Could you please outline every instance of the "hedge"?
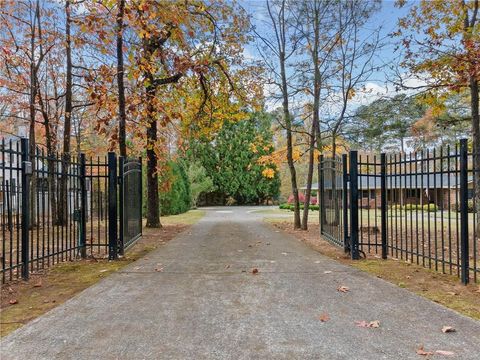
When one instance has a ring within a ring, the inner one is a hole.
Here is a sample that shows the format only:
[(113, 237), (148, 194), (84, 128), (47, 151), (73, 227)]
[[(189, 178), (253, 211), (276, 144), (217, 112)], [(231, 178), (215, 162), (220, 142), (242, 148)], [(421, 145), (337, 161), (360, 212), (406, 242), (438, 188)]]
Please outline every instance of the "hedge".
[[(294, 205), (292, 204), (285, 203), (279, 205), (279, 209), (288, 210), (294, 211)], [(316, 211), (320, 210), (319, 209), (319, 205), (310, 204), (309, 206), (309, 210)], [(300, 209), (302, 209), (304, 208), (304, 204), (302, 203), (300, 203)]]

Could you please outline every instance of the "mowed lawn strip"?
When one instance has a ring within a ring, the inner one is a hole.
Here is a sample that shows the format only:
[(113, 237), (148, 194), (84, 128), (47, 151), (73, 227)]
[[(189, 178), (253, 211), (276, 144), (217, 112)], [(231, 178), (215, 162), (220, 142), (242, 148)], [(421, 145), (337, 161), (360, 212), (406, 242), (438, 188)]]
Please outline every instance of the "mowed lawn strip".
[(123, 258), (115, 261), (109, 261), (105, 259), (89, 259), (60, 263), (51, 267), (41, 274), (32, 274), (29, 281), (15, 281), (2, 285), (1, 292), (0, 319), (0, 336), (2, 337), (71, 298), (76, 294), (99, 281), (103, 278), (147, 254), (172, 239), (178, 234), (201, 219), (205, 213), (199, 210), (192, 210), (186, 213), (162, 218), (163, 228), (159, 229), (144, 228), (143, 235), (127, 252)]

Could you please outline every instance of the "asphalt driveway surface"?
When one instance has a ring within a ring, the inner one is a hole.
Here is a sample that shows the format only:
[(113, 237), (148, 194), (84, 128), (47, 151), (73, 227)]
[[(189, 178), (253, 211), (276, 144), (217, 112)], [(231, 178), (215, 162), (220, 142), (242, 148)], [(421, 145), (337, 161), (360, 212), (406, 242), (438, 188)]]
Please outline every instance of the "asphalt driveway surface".
[[(82, 292), (69, 301), (7, 336), (1, 340), (1, 359), (315, 359), (414, 359), (425, 358), (415, 353), (422, 344), (426, 351), (447, 351), (454, 354), (447, 357), (438, 353), (428, 358), (480, 359), (480, 323), (470, 319), (372, 276), (324, 257), (298, 241), (263, 223), (262, 218), (248, 207), (209, 208), (205, 217), (186, 232), (152, 253)], [(379, 328), (360, 328), (355, 321), (380, 321)], [(455, 327), (456, 332), (444, 334), (440, 330), (446, 325)], [(347, 286), (350, 290), (345, 293), (337, 291), (338, 286)], [(318, 319), (325, 312), (330, 319), (324, 323)], [(258, 269), (258, 274), (253, 274), (252, 269)]]

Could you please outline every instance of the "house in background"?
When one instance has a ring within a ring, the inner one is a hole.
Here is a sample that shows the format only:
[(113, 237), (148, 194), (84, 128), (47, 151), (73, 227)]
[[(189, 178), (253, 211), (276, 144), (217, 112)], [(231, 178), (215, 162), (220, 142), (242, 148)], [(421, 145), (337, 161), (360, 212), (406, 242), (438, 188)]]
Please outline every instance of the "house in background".
[[(17, 213), (20, 208), (21, 198), (21, 160), (20, 149), (21, 136), (8, 135), (10, 136), (0, 136), (0, 213)], [(48, 214), (51, 210), (49, 204), (51, 197), (49, 196), (48, 171), (47, 161), (41, 157), (36, 157), (35, 166), (36, 185), (35, 206), (37, 214)], [(68, 197), (66, 202), (69, 213), (73, 213), (80, 203), (80, 186), (79, 177), (68, 175)], [(86, 177), (87, 201), (87, 217), (92, 203), (91, 198), (92, 189), (91, 179)], [(57, 161), (58, 168), (54, 170), (57, 187), (60, 180), (61, 172), (61, 164)], [(80, 174), (80, 170), (72, 165), (69, 174)], [(36, 153), (41, 154), (38, 148)]]
[[(7, 211), (17, 212), (20, 207), (21, 195), (21, 167), (22, 167), (20, 151), (21, 151), (21, 137), (17, 136), (3, 136), (0, 140), (0, 207), (4, 206)], [(47, 168), (45, 163), (38, 158), (35, 164), (36, 184), (37, 192), (48, 191), (47, 174)], [(49, 205), (39, 201), (38, 208), (39, 213), (42, 213), (44, 209)]]
[[(460, 192), (459, 177), (453, 174), (434, 173), (430, 174), (391, 174), (387, 175), (386, 185), (387, 189), (387, 203), (390, 205), (405, 205), (410, 204), (421, 205), (434, 204), (441, 210), (454, 210), (456, 205), (459, 201)], [(358, 175), (359, 205), (362, 208), (379, 208), (381, 205), (381, 180), (379, 176), (367, 175)], [(332, 179), (324, 179), (324, 195), (326, 200), (331, 200), (342, 197), (343, 187), (343, 181), (342, 176), (337, 176), (334, 183), (336, 188), (334, 190)], [(473, 199), (473, 178), (469, 176), (468, 183), (468, 199)], [(318, 189), (318, 183), (313, 183), (311, 189)], [(305, 186), (300, 189), (305, 193), (306, 189)], [(346, 187), (350, 188), (350, 182)]]

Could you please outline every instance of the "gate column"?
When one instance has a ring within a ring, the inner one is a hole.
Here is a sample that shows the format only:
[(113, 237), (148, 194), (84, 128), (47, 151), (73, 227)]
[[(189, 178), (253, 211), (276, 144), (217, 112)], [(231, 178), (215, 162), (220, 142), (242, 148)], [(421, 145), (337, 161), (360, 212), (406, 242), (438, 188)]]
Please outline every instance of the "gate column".
[(351, 258), (355, 260), (359, 259), (359, 245), (358, 232), (359, 234), (358, 223), (358, 151), (350, 151), (350, 229), (350, 244)]

